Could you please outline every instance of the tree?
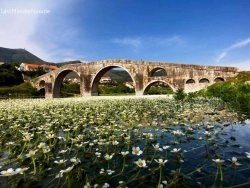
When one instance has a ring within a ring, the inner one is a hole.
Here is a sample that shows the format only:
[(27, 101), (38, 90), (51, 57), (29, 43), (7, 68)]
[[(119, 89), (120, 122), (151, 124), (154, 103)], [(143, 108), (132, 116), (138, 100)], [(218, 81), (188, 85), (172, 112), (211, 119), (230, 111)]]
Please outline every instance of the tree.
[(23, 80), (22, 73), (18, 70), (17, 70), (15, 66), (11, 64), (4, 64), (0, 65), (0, 86), (11, 86), (18, 85), (24, 82)]
[(177, 100), (184, 101), (185, 97), (186, 99), (186, 95), (184, 91), (184, 90), (179, 88), (175, 93), (174, 95), (174, 99)]

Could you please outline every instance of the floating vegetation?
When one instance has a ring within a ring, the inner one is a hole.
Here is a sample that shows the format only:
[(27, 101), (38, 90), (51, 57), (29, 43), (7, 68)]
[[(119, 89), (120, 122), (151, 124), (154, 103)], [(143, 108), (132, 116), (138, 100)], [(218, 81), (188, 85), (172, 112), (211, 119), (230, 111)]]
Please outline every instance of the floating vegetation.
[(187, 102), (180, 102), (166, 98), (152, 98), (148, 99), (138, 98), (119, 99), (113, 100), (109, 99), (103, 100), (98, 99), (94, 100), (72, 99), (44, 100), (40, 99), (34, 100), (4, 100), (0, 102), (0, 183), (2, 187), (146, 187), (246, 187), (250, 187), (250, 129), (249, 124), (238, 123), (236, 114), (221, 109), (221, 101), (217, 99), (209, 99), (200, 98)]

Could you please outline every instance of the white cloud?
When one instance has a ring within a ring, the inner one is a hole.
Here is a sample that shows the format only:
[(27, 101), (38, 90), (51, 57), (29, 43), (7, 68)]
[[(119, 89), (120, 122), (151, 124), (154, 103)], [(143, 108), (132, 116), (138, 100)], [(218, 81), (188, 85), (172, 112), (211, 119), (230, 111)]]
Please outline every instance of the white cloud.
[(230, 46), (227, 50), (228, 51), (232, 50), (236, 48), (240, 48), (246, 46), (250, 44), (250, 38), (246, 38), (248, 39), (245, 39), (234, 44)]
[(227, 54), (227, 52), (221, 52), (223, 53), (219, 54), (216, 60), (216, 62), (220, 62)]
[(111, 41), (114, 43), (125, 45), (128, 45), (136, 48), (140, 46), (141, 44), (142, 43), (140, 38), (128, 38), (124, 37), (126, 38), (116, 38)]
[(250, 38), (246, 38), (246, 39), (240, 41), (233, 44), (224, 50), (217, 56), (216, 61), (217, 63), (221, 61), (226, 55), (228, 55), (229, 52), (235, 49), (241, 48), (246, 46), (250, 44)]
[(143, 45), (153, 45), (169, 47), (170, 46), (179, 46), (184, 44), (185, 43), (184, 39), (180, 36), (175, 35), (171, 37), (153, 36), (145, 37), (141, 37), (131, 38), (133, 37), (116, 38), (110, 41), (113, 43), (115, 43), (123, 45), (128, 45), (134, 48), (137, 48)]
[(150, 43), (154, 43), (155, 45), (166, 46), (171, 46), (175, 45), (180, 46), (184, 45), (185, 43), (184, 39), (181, 36), (175, 35), (171, 37), (151, 37), (151, 39), (149, 39)]

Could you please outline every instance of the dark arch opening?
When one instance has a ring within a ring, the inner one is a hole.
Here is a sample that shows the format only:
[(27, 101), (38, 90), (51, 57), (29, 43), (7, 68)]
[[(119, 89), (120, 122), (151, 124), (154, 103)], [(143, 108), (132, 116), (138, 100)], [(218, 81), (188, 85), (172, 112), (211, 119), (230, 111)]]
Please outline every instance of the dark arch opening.
[(41, 88), (38, 92), (38, 95), (41, 97), (45, 97), (45, 88)]
[(39, 87), (42, 88), (44, 88), (46, 83), (44, 82), (46, 81), (42, 80), (39, 82)]
[(105, 95), (131, 95), (135, 94), (135, 88), (134, 81), (132, 77), (128, 71), (124, 68), (119, 66), (109, 66), (100, 70), (96, 75), (92, 82), (91, 93), (92, 96)]
[(188, 79), (186, 82), (186, 84), (194, 84), (195, 82), (195, 80), (193, 79)]
[(146, 87), (143, 92), (143, 95), (160, 95), (173, 94), (174, 92), (173, 88), (170, 85), (163, 81), (154, 81), (152, 82), (146, 86)]
[(149, 77), (156, 77), (167, 76), (167, 73), (165, 69), (160, 67), (155, 67), (157, 68), (152, 69), (149, 74)]
[(70, 97), (79, 96), (80, 94), (80, 78), (76, 71), (70, 70), (65, 70), (61, 72), (57, 75), (57, 76), (54, 83), (53, 93), (53, 97), (55, 98), (66, 97)]
[(226, 80), (222, 79), (224, 78), (218, 77), (216, 78), (215, 78), (214, 82), (224, 82)]
[(199, 80), (199, 83), (209, 83), (209, 80), (207, 78), (203, 78)]

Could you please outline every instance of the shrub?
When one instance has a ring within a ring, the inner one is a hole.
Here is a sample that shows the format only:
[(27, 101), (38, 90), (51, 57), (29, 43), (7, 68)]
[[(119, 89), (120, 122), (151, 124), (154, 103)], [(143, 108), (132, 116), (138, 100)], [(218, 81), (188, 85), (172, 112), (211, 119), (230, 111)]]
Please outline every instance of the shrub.
[(185, 97), (186, 99), (187, 94), (185, 94), (184, 90), (181, 88), (179, 88), (174, 94), (174, 99), (177, 100), (184, 101)]

